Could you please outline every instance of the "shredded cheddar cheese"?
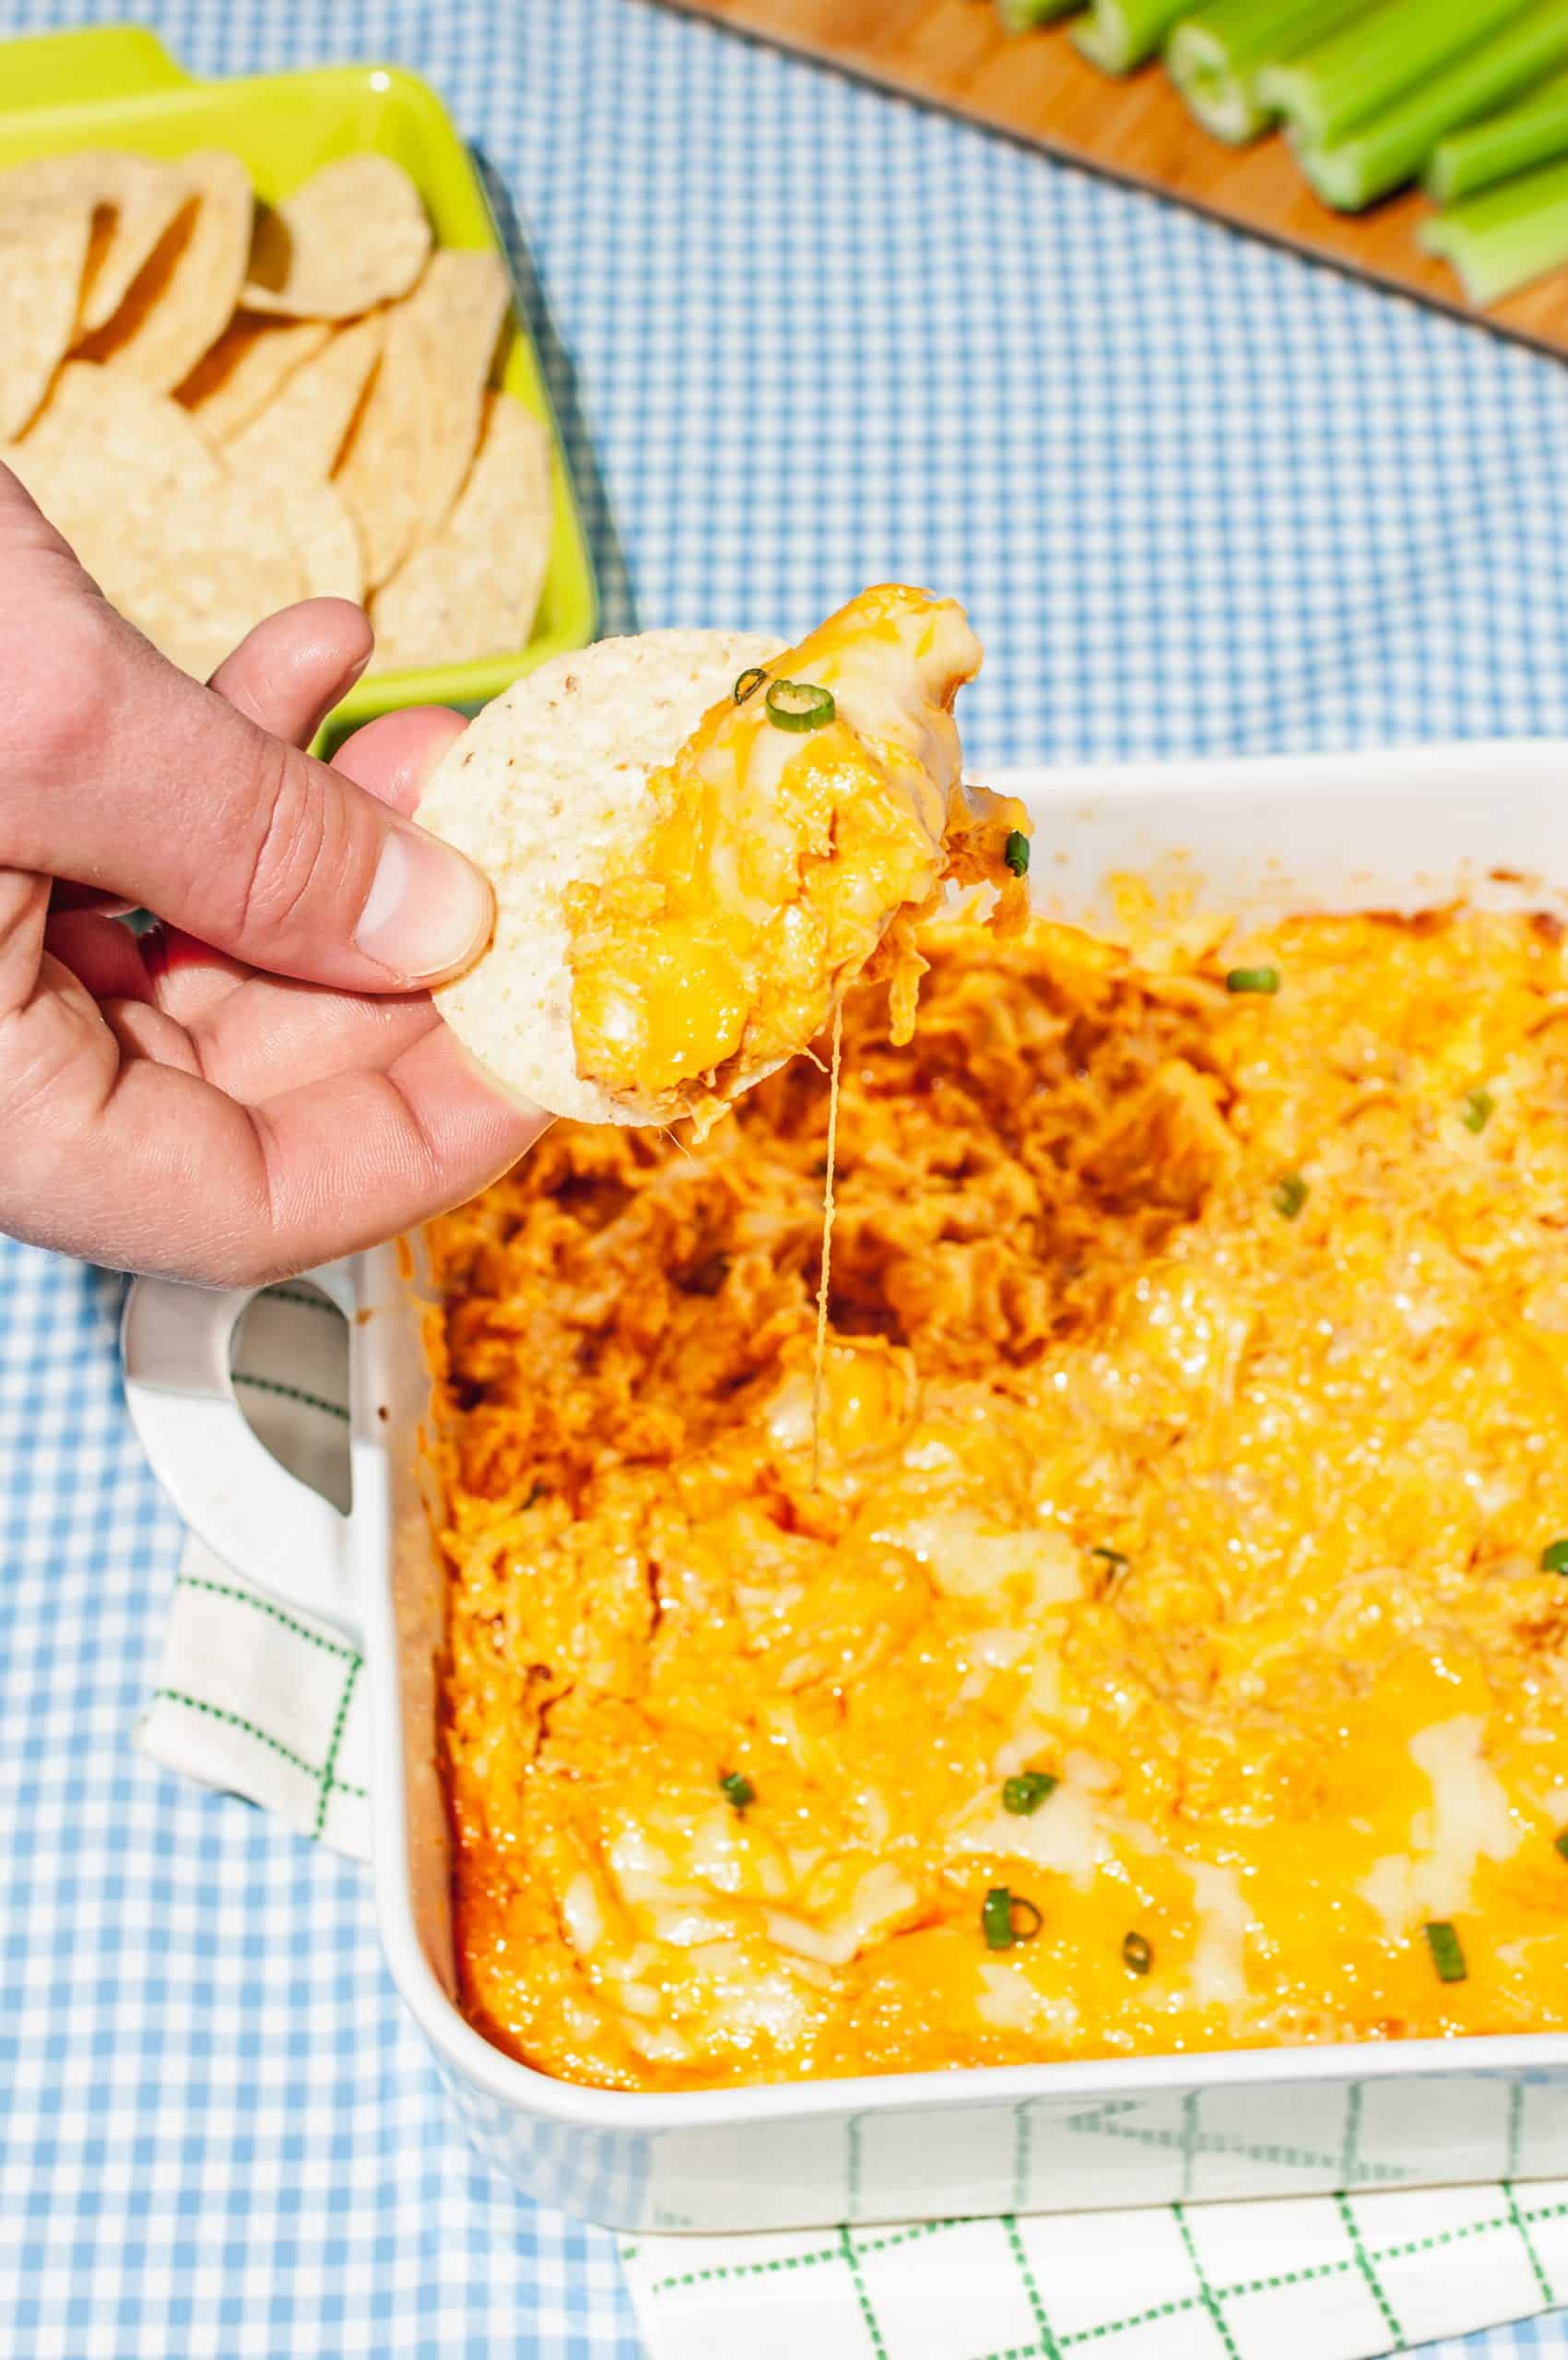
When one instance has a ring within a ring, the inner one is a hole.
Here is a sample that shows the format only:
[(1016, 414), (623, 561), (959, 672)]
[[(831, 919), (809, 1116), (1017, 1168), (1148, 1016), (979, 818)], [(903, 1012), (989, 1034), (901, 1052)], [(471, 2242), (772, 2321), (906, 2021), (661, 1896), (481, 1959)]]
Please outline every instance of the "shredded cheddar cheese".
[[(929, 929), (918, 1034), (890, 1042), (885, 987), (846, 1000), (819, 1489), (812, 1489), (812, 1361), (828, 1108), (825, 1076), (797, 1059), (691, 1152), (659, 1134), (557, 1126), (516, 1171), (431, 1233), (444, 1306), (435, 1343), (450, 1516), (443, 1720), (463, 1999), (474, 2024), (506, 2049), (569, 2080), (639, 2090), (1336, 2038), (1378, 2041), (1568, 2024), (1568, 1579), (1542, 1564), (1568, 1516), (1568, 959), (1547, 921), (1449, 913), (1421, 920), (1301, 919), (1235, 939), (1142, 925), (1138, 955), (1043, 923), (1012, 941), (963, 923)], [(1227, 974), (1267, 968), (1277, 991), (1227, 990)], [(995, 1948), (982, 1917), (997, 1892), (1009, 1898)]]

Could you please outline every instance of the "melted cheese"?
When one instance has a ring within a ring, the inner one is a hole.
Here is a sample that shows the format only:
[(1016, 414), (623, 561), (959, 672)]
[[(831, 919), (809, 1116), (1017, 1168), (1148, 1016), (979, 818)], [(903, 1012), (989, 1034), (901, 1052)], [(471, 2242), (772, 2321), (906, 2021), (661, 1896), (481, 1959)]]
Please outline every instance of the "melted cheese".
[[(447, 1434), (449, 1640), (443, 1709), (464, 2001), (489, 2036), (550, 2072), (617, 2087), (653, 2088), (1342, 2037), (1378, 2040), (1568, 2024), (1568, 1871), (1553, 1843), (1568, 1814), (1568, 1587), (1539, 1557), (1568, 1528), (1568, 1351), (1557, 1316), (1568, 1207), (1568, 959), (1549, 926), (1454, 914), (1418, 922), (1303, 918), (1235, 942), (1178, 922), (1128, 951), (1045, 925), (1014, 941), (966, 925), (930, 930), (917, 1037), (892, 1045), (887, 990), (847, 997), (819, 1486), (812, 1487), (811, 1383), (829, 1090), (805, 1061), (763, 1082), (702, 1145), (558, 1125), (517, 1171), (434, 1230)], [(1040, 1910), (1036, 1940), (990, 1953), (980, 1910), (998, 1884)], [(1439, 1983), (1421, 1927), (1454, 1922), (1468, 1978)], [(1272, 1000), (1228, 995), (1225, 967), (1269, 963), (1284, 979)], [(1005, 1808), (1003, 1781), (1032, 1769), (1059, 1781), (1032, 1813)], [(1485, 1084), (1496, 1109), (1480, 1135), (1462, 1122), (1467, 1092)], [(1292, 1220), (1275, 1198), (1289, 1173), (1309, 1186)], [(1149, 1973), (1128, 1971), (1126, 1935), (1149, 1943)], [(719, 1785), (735, 1772), (753, 1792), (737, 1811)]]
[[(928, 909), (944, 877), (992, 881), (1004, 924), (1021, 919), (1023, 900), (1001, 858), (1008, 832), (1029, 825), (1020, 806), (959, 790), (961, 753), (951, 714), (957, 690), (979, 669), (980, 649), (957, 603), (894, 584), (867, 591), (774, 663), (748, 696), (713, 707), (669, 766), (648, 780), (647, 825), (627, 875), (566, 893), (577, 1070), (628, 1103), (705, 1115), (734, 1084), (798, 1052), (827, 1024), (836, 995), (888, 945), (896, 1032), (908, 1038), (921, 962), (910, 941), (909, 920)], [(804, 733), (779, 725), (767, 702), (777, 683), (828, 691), (833, 717)]]

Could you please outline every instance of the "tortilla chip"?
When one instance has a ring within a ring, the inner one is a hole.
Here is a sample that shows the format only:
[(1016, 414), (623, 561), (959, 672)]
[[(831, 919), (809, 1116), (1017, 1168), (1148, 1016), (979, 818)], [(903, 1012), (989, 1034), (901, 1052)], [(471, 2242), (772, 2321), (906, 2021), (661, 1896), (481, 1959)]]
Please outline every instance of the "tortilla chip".
[(324, 347), (332, 331), (327, 324), (264, 318), (241, 313), (178, 389), (178, 398), (191, 412), (210, 442), (219, 444), (246, 426), (286, 384), (294, 371)]
[(242, 301), (251, 310), (316, 318), (348, 318), (407, 293), (418, 279), (431, 252), (431, 229), (421, 201), (409, 176), (387, 156), (361, 152), (325, 165), (274, 209), (262, 213), (256, 226)]
[(668, 762), (710, 705), (730, 695), (737, 674), (776, 651), (777, 639), (713, 631), (668, 631), (600, 642), (584, 651), (555, 657), (488, 704), (438, 767), (418, 808), (419, 823), (466, 853), (489, 876), (497, 897), (497, 924), (490, 946), (472, 968), (436, 994), (444, 1019), (503, 1088), (525, 1102), (581, 1121), (632, 1124), (645, 1121), (578, 1076), (572, 1032), (568, 932), (561, 897), (570, 883), (601, 879), (625, 867), (647, 822), (643, 792), (649, 771)]
[(78, 324), (78, 335), (86, 336), (105, 325), (112, 319), (140, 273), (196, 194), (190, 179), (180, 167), (126, 151), (97, 150), (52, 159), (64, 168), (75, 168), (101, 211), (88, 264)]
[(12, 174), (0, 181), (0, 442), (20, 433), (40, 407), (72, 339), (95, 217), (92, 198), (80, 193), (70, 202), (41, 202), (26, 194), (7, 193)]
[(218, 485), (224, 472), (191, 419), (176, 402), (130, 378), (94, 363), (71, 359), (61, 370), (46, 404), (25, 436), (6, 453), (7, 461), (27, 481), (44, 480), (73, 507), (103, 505), (145, 522), (170, 484)]
[(371, 611), (378, 638), (372, 670), (419, 668), (522, 650), (530, 634), (548, 561), (553, 515), (548, 433), (540, 422), (505, 393), (487, 395), (482, 439), (470, 474), (442, 533), (413, 553), (375, 596)]
[(506, 268), (496, 253), (438, 251), (407, 306), (409, 319), (418, 331), (425, 388), (418, 488), (419, 515), (413, 537), (415, 546), (430, 538), (448, 517), (473, 463), (479, 438), (485, 392), (507, 307), (509, 289)]
[(336, 471), (336, 484), (356, 521), (365, 561), (367, 584), (372, 587), (388, 579), (413, 544), (420, 512), (419, 483), (425, 383), (419, 324), (410, 322), (408, 304), (396, 304), (387, 313), (382, 358)]
[(274, 485), (229, 477), (184, 408), (124, 374), (95, 364), (71, 360), (62, 370), (48, 404), (29, 433), (5, 455), (115, 607), (184, 668), (204, 678), (256, 620), (302, 596), (305, 577)]
[(333, 335), (324, 348), (295, 370), (274, 400), (227, 442), (227, 456), (241, 470), (272, 469), (296, 479), (324, 479), (332, 472), (381, 352), (384, 332), (384, 314), (374, 313)]
[(334, 596), (360, 604), (364, 596), (363, 567), (357, 530), (350, 513), (334, 485), (329, 482), (276, 476), (270, 479), (281, 502), (282, 521), (292, 543), (301, 575), (302, 596)]
[(239, 158), (223, 149), (202, 149), (183, 158), (181, 169), (195, 187), (198, 195), (162, 241), (112, 318), (80, 348), (82, 358), (100, 361), (160, 392), (169, 392), (184, 381), (226, 328), (237, 304), (249, 249), (253, 198), (249, 178)]

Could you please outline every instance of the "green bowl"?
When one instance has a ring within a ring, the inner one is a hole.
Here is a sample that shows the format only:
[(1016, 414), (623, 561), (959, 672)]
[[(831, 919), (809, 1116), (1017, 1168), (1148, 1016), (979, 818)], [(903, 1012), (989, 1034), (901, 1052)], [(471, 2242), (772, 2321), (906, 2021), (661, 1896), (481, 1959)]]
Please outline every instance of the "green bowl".
[[(329, 160), (367, 148), (389, 155), (408, 171), (428, 209), (439, 243), (507, 254), (470, 155), (441, 101), (427, 85), (395, 66), (351, 65), (219, 82), (201, 82), (187, 77), (149, 31), (121, 27), (47, 35), (0, 44), (0, 170), (33, 158), (93, 146), (114, 146), (168, 158), (205, 145), (229, 148), (242, 159), (263, 197), (277, 200)], [(536, 351), (514, 301), (498, 382), (546, 424), (551, 436), (554, 512), (550, 559), (532, 638), (525, 650), (467, 663), (371, 677), (357, 685), (336, 710), (322, 735), (330, 742), (376, 714), (415, 703), (442, 702), (472, 711), (553, 654), (585, 646), (596, 633), (597, 604), (592, 564)]]

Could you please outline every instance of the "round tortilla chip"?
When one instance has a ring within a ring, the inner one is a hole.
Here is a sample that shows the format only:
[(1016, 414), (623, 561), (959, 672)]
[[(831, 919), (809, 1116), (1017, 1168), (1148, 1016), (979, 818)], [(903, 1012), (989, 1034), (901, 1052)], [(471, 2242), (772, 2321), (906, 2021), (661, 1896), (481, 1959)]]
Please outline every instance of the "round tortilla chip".
[(93, 227), (94, 201), (82, 193), (68, 202), (48, 202), (7, 190), (7, 180), (0, 184), (0, 443), (22, 432), (38, 410), (73, 336)]
[(210, 442), (218, 444), (228, 441), (268, 406), (295, 371), (324, 348), (332, 331), (327, 324), (258, 317), (243, 313), (235, 317), (216, 344), (178, 388), (177, 398), (189, 409)]
[(600, 642), (584, 651), (553, 658), (487, 705), (437, 768), (418, 808), (419, 823), (458, 848), (490, 877), (498, 916), (491, 943), (472, 968), (436, 994), (444, 1019), (499, 1083), (522, 1101), (581, 1121), (641, 1127), (666, 1117), (628, 1107), (578, 1075), (572, 1036), (567, 924), (561, 897), (570, 883), (601, 881), (631, 862), (649, 817), (643, 791), (649, 772), (668, 763), (711, 705), (730, 695), (737, 675), (778, 650), (777, 636), (709, 631), (663, 631)]
[(63, 168), (72, 168), (108, 216), (89, 258), (78, 326), (83, 336), (105, 325), (113, 317), (139, 274), (195, 195), (193, 183), (179, 167), (128, 151), (97, 150), (51, 159)]
[(242, 160), (229, 150), (198, 149), (182, 158), (180, 169), (195, 192), (195, 201), (183, 210), (105, 326), (81, 345), (81, 356), (124, 372), (154, 390), (168, 393), (183, 383), (223, 333), (237, 308), (249, 251), (253, 201), (250, 181)]
[(374, 313), (335, 332), (326, 346), (293, 371), (273, 401), (228, 441), (225, 454), (237, 468), (321, 479), (332, 473), (378, 361), (384, 331), (383, 314)]
[(25, 485), (74, 548), (107, 598), (178, 665), (204, 678), (256, 621), (303, 595), (303, 567), (275, 484), (230, 475), (215, 456), (190, 416), (178, 403), (112, 370), (73, 360), (62, 370), (49, 401), (29, 433), (6, 454)]
[(553, 521), (549, 437), (542, 423), (507, 394), (486, 395), (485, 423), (472, 470), (445, 527), (436, 538), (417, 548), (373, 597), (372, 616), (378, 638), (372, 670), (381, 672), (459, 663), (524, 649), (532, 631), (548, 563)]
[(342, 319), (404, 295), (416, 284), (431, 252), (432, 231), (419, 193), (406, 171), (385, 155), (362, 151), (323, 166), (275, 208), (262, 214), (257, 222), (243, 296), (245, 308), (301, 317)]

